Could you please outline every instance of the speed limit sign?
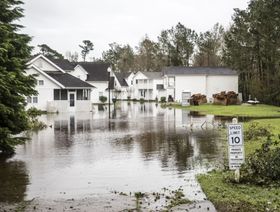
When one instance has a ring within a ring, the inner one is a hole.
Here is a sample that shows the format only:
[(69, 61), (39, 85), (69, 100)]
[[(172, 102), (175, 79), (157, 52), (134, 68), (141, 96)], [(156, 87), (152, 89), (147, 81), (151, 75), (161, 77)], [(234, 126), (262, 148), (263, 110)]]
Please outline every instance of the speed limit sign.
[(241, 164), (244, 163), (245, 154), (244, 153), (243, 131), (243, 129), (242, 124), (238, 124), (236, 123), (234, 124), (229, 124), (228, 127), (228, 141), (229, 149), (228, 147), (229, 155), (229, 167), (231, 170), (235, 170), (240, 168)]
[(243, 145), (243, 129), (241, 124), (229, 124), (228, 127), (228, 141), (230, 146)]

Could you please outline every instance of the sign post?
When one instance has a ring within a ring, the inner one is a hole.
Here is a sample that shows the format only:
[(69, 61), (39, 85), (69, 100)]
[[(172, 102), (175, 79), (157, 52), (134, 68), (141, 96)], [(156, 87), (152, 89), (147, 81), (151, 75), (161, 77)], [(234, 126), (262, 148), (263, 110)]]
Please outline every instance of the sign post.
[(243, 125), (237, 123), (237, 119), (233, 118), (233, 123), (228, 125), (228, 142), (229, 168), (231, 170), (239, 170), (241, 166), (241, 164), (243, 164), (245, 160), (244, 148), (243, 131)]

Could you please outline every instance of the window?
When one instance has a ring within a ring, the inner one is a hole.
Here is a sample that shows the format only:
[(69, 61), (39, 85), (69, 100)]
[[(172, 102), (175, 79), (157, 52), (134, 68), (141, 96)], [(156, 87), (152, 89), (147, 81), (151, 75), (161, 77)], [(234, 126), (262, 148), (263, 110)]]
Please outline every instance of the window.
[(63, 89), (64, 90), (60, 90), (61, 94), (61, 100), (67, 100), (68, 99), (67, 94), (67, 90)]
[(33, 104), (31, 103), (36, 104), (38, 103), (38, 97), (36, 96), (31, 96), (30, 98), (30, 96), (26, 98), (27, 103)]
[(39, 97), (35, 96), (31, 99), (33, 99), (33, 103), (38, 103), (38, 98)]
[[(90, 100), (90, 90), (88, 89), (78, 89), (77, 92), (77, 100)], [(103, 94), (102, 95), (104, 94), (101, 92), (99, 92)]]
[(133, 85), (133, 81), (131, 79), (131, 85)]
[(163, 90), (164, 89), (164, 85), (162, 84), (157, 84), (156, 87), (157, 90)]
[(68, 98), (67, 94), (67, 90), (63, 89), (54, 89), (54, 100), (67, 100)]
[(169, 77), (168, 80), (168, 86), (174, 86), (175, 82), (175, 77)]
[(83, 100), (83, 91), (84, 90), (81, 89), (77, 90), (77, 100)]
[(60, 100), (60, 90), (58, 89), (54, 89), (54, 100)]
[(28, 102), (26, 103), (32, 103), (32, 98), (31, 97), (27, 97), (26, 101)]
[(44, 81), (42, 80), (38, 80), (38, 85), (44, 85)]
[(136, 84), (138, 84), (138, 80), (136, 80)]

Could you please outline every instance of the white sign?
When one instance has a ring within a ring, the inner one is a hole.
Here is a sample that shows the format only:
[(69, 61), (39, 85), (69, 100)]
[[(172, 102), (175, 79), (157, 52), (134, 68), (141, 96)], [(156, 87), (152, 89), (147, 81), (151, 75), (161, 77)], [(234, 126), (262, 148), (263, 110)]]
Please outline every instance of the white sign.
[(228, 132), (229, 156), (229, 167), (231, 170), (235, 170), (240, 168), (241, 164), (244, 163), (245, 159), (244, 154), (244, 150), (243, 133), (243, 129), (242, 124), (229, 124), (228, 127)]
[(184, 106), (189, 106), (190, 105), (191, 93), (189, 92), (183, 91), (182, 94), (182, 101), (181, 105)]

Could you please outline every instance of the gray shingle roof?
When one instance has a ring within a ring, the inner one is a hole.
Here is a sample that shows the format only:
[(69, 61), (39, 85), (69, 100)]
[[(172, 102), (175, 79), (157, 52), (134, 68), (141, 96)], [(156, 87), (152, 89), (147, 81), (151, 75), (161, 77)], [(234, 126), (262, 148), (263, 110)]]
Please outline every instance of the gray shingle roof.
[(71, 62), (66, 59), (54, 59), (49, 57), (47, 58), (62, 69), (65, 70), (74, 70), (74, 66), (75, 67)]
[(80, 79), (73, 76), (67, 73), (57, 72), (46, 72), (48, 75), (54, 79), (67, 88), (94, 88), (94, 86), (93, 86), (88, 83), (81, 80)]
[(162, 72), (142, 72), (147, 78), (152, 79), (160, 79), (162, 76)]
[(107, 70), (110, 65), (106, 63), (94, 62), (80, 62), (75, 65), (77, 65), (78, 64), (84, 68), (88, 73), (88, 77), (86, 81), (108, 81), (108, 74)]
[(128, 73), (120, 73), (114, 72), (115, 75), (121, 86), (128, 86), (128, 85), (125, 79), (128, 75)]
[(163, 74), (166, 75), (197, 75), (195, 74), (204, 75), (238, 75), (238, 73), (236, 71), (229, 68), (221, 67), (178, 67), (173, 66), (169, 67), (164, 67), (162, 71)]

